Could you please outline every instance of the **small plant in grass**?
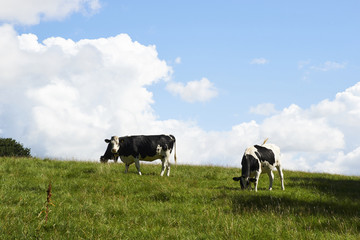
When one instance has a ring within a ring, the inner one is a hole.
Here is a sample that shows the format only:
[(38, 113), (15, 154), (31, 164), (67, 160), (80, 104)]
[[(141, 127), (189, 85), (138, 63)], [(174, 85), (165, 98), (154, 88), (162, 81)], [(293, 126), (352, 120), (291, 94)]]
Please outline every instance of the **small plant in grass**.
[(42, 213), (45, 213), (45, 224), (47, 223), (49, 215), (50, 209), (50, 205), (55, 206), (52, 202), (51, 200), (52, 192), (51, 194), (52, 186), (50, 181), (48, 186), (47, 193), (47, 199), (45, 203), (45, 210), (41, 211), (39, 215), (39, 218)]

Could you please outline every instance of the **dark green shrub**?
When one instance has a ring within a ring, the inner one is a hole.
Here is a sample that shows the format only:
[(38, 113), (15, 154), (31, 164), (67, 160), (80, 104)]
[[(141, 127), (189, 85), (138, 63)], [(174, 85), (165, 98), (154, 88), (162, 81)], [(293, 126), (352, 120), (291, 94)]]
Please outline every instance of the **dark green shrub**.
[(7, 156), (27, 157), (31, 157), (30, 152), (30, 148), (27, 148), (23, 147), (23, 145), (17, 142), (13, 139), (9, 138), (0, 138), (0, 157)]

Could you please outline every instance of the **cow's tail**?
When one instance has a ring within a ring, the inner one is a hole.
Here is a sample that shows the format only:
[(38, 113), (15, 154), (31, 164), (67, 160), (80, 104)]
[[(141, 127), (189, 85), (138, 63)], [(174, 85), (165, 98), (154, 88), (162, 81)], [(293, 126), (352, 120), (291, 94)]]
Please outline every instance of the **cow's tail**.
[(177, 165), (177, 161), (176, 148), (176, 140), (174, 136), (173, 135), (169, 135), (173, 138), (174, 142), (174, 157), (175, 165)]

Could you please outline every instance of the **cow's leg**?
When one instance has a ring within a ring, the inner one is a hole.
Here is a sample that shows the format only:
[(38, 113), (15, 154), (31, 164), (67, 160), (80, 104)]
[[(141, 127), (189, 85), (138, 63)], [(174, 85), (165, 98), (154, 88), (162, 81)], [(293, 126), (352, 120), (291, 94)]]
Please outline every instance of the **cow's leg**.
[(255, 177), (255, 183), (254, 181), (255, 192), (257, 192), (257, 188), (259, 179), (261, 172), (261, 170), (257, 171), (256, 170)]
[(272, 188), (274, 176), (273, 172), (272, 172), (270, 169), (268, 173), (269, 179), (269, 190), (272, 190)]
[(169, 178), (170, 172), (170, 162), (168, 158), (166, 158), (168, 159), (164, 161), (166, 161), (166, 165), (167, 175)]
[(280, 177), (281, 183), (281, 189), (284, 190), (285, 190), (284, 183), (284, 178), (281, 165), (276, 166), (277, 169)]
[(130, 164), (129, 163), (125, 163), (125, 173), (128, 173), (128, 171)]
[(140, 169), (140, 162), (138, 158), (135, 159), (135, 164), (138, 171), (139, 175), (142, 175)]
[(165, 157), (161, 159), (162, 163), (162, 169), (160, 175), (161, 176), (163, 176), (165, 171), (165, 160), (166, 162), (165, 158)]
[(171, 168), (170, 159), (170, 150), (167, 150), (165, 156), (166, 154), (165, 159), (165, 165), (167, 173), (168, 178), (170, 174), (170, 166)]

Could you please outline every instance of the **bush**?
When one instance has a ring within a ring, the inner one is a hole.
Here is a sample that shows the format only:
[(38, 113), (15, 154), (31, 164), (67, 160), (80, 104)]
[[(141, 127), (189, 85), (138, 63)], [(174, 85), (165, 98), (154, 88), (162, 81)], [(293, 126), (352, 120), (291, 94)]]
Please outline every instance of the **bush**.
[(31, 157), (30, 152), (30, 148), (24, 148), (23, 145), (17, 142), (13, 139), (9, 138), (0, 138), (0, 157), (7, 156), (26, 157)]

